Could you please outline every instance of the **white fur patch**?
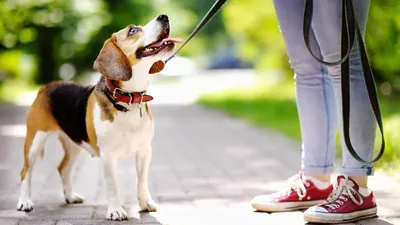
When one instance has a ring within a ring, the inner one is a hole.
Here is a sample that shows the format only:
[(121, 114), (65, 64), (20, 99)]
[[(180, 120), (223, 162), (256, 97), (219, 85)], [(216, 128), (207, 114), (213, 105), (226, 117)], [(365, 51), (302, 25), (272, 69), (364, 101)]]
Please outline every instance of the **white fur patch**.
[(38, 156), (43, 154), (45, 142), (48, 137), (50, 133), (48, 132), (38, 131), (32, 141), (32, 143), (30, 148), (28, 157), (29, 161), (29, 166), (24, 178), (21, 183), (20, 188), (20, 196), (18, 201), (17, 208), (19, 210), (25, 211), (29, 211), (33, 209), (33, 203), (31, 200), (31, 186), (32, 170)]
[(92, 146), (85, 142), (83, 142), (78, 146), (84, 149), (89, 152), (89, 154), (93, 157), (98, 157), (100, 156), (98, 152), (98, 151), (95, 150)]
[[(138, 154), (136, 165), (138, 172), (138, 196), (140, 208), (154, 211), (158, 208), (152, 199), (148, 189), (148, 175), (151, 157), (151, 143), (154, 133), (154, 126), (152, 120), (143, 106), (140, 110), (137, 103), (128, 105), (124, 103), (122, 105), (128, 109), (128, 112), (122, 112), (118, 111), (113, 116), (113, 121), (101, 120), (101, 107), (96, 103), (94, 104), (93, 121), (97, 139), (97, 144), (99, 147), (102, 160), (108, 199), (108, 208), (106, 216), (107, 219), (116, 220), (125, 219), (126, 213), (123, 209), (118, 194), (118, 184), (116, 178), (116, 166), (118, 159), (129, 156), (134, 153)], [(149, 84), (149, 76), (148, 72), (153, 62), (151, 61), (145, 62), (145, 61), (133, 67), (134, 72), (131, 80), (124, 82), (124, 89), (128, 91), (142, 91), (146, 90)]]
[(143, 146), (150, 145), (154, 132), (153, 122), (149, 117), (145, 109), (142, 109), (142, 117), (140, 117), (140, 110), (137, 106), (137, 104), (133, 104), (129, 106), (125, 105), (131, 110), (127, 112), (122, 112), (118, 111), (114, 116), (114, 119), (111, 123), (110, 121), (101, 119), (101, 111), (100, 106), (96, 103), (94, 106), (94, 125), (97, 137), (97, 143), (100, 149), (100, 154), (104, 154), (107, 151), (113, 151), (111, 153), (120, 157), (126, 157), (139, 150)]

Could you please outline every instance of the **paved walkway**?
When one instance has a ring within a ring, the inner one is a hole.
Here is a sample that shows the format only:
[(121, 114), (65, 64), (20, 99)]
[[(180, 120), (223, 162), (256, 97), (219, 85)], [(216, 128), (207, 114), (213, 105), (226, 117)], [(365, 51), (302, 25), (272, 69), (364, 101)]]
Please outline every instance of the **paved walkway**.
[[(105, 188), (100, 160), (91, 158), (86, 152), (82, 154), (74, 175), (76, 191), (85, 197), (85, 202), (80, 205), (66, 205), (63, 200), (61, 183), (56, 169), (62, 154), (59, 144), (54, 140), (47, 142), (46, 157), (42, 160), (38, 160), (33, 175), (33, 189), (32, 199), (35, 204), (35, 211), (28, 213), (15, 211), (19, 189), (19, 175), (23, 157), (23, 143), (25, 132), (24, 124), (27, 107), (7, 105), (0, 106), (0, 225), (27, 224), (55, 224), (59, 225), (104, 224), (191, 225), (266, 225), (293, 225), (304, 224), (301, 213), (297, 212), (270, 214), (253, 212), (248, 202), (254, 195), (270, 193), (284, 187), (286, 179), (298, 171), (298, 162), (300, 158), (299, 143), (272, 131), (267, 131), (251, 126), (240, 120), (229, 118), (222, 114), (191, 104), (166, 104), (159, 101), (152, 105), (152, 109), (156, 124), (156, 132), (153, 148), (153, 159), (150, 171), (150, 186), (153, 197), (160, 205), (160, 212), (138, 214), (134, 206), (130, 212), (134, 218), (125, 222), (110, 222), (104, 219), (106, 210)], [(384, 176), (380, 175), (373, 178), (372, 186), (376, 192), (380, 218), (356, 223), (360, 225), (383, 225), (400, 224), (400, 195), (393, 195), (391, 191), (400, 190), (400, 186)], [(118, 175), (121, 195), (128, 208), (136, 203), (135, 195), (136, 191), (134, 161), (133, 156), (120, 161)]]

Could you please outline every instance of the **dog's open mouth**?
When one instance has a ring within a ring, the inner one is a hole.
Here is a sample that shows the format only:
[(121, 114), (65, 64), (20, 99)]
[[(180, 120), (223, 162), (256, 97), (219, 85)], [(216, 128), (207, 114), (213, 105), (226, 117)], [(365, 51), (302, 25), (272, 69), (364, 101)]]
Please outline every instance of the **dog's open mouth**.
[(168, 47), (173, 47), (176, 43), (180, 43), (183, 41), (179, 38), (170, 38), (169, 36), (170, 30), (168, 26), (162, 33), (159, 37), (156, 42), (140, 48), (137, 51), (137, 58), (141, 58), (157, 54), (159, 52), (165, 48)]

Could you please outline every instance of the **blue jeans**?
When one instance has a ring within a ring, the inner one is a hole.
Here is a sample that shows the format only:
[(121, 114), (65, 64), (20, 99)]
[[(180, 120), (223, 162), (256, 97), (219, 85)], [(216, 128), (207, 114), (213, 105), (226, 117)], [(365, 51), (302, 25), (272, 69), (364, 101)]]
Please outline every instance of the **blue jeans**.
[[(342, 133), (342, 126), (341, 75), (340, 66), (326, 67), (317, 62), (309, 53), (304, 43), (302, 27), (303, 23), (304, 0), (273, 0), (281, 32), (283, 36), (291, 66), (295, 72), (296, 98), (302, 137), (302, 170), (304, 174), (325, 174), (333, 172), (335, 157), (335, 142), (336, 132), (339, 124), (342, 143), (343, 154), (341, 174), (351, 176), (367, 176), (373, 174), (373, 165), (366, 165), (359, 162), (352, 157), (343, 141)], [(375, 138), (376, 125), (373, 112), (369, 102), (369, 98), (366, 89), (357, 45), (355, 42), (350, 57), (350, 85), (351, 91), (350, 96), (350, 136), (354, 148), (361, 157), (366, 160), (372, 160)], [(342, 7), (341, 0), (315, 0), (314, 5), (314, 11), (310, 36), (313, 53), (328, 62), (339, 61), (341, 52), (341, 33)], [(354, 9), (363, 37), (365, 33), (369, 7), (369, 0), (353, 0)]]

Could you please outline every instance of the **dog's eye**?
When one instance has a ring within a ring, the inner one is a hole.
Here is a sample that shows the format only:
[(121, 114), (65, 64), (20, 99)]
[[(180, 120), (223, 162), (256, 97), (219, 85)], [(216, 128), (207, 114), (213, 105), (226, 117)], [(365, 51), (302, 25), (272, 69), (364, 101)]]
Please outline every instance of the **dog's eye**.
[(137, 33), (138, 29), (137, 27), (131, 27), (128, 32), (128, 36), (131, 35), (132, 35), (136, 33)]

